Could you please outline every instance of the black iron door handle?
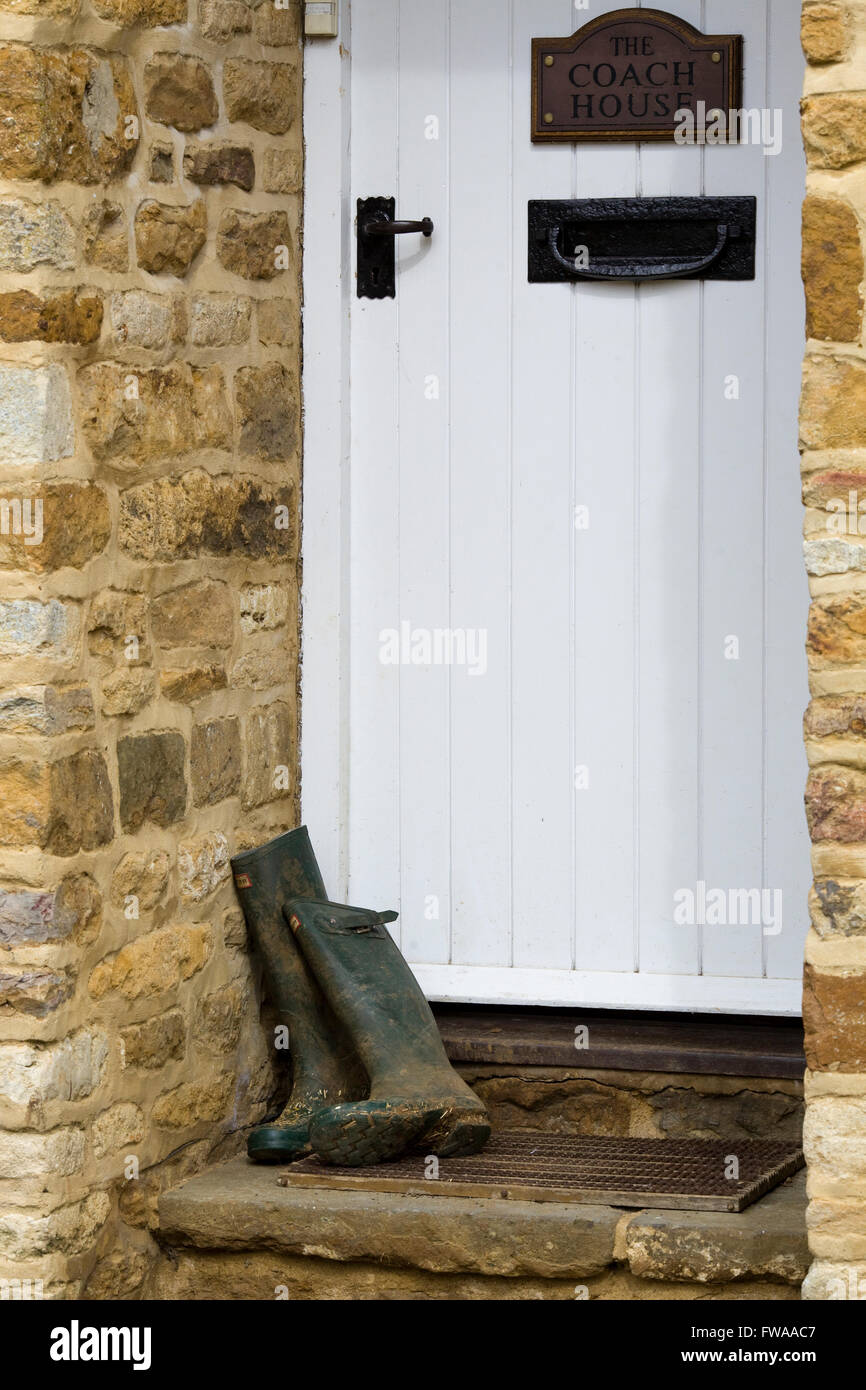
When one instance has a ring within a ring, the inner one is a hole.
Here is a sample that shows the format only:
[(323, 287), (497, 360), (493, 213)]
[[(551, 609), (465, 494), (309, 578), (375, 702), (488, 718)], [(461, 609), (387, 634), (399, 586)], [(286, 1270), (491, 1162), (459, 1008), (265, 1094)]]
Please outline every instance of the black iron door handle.
[(578, 267), (561, 254), (559, 247), (560, 226), (549, 229), (549, 250), (556, 261), (575, 279), (596, 280), (628, 279), (635, 280), (658, 280), (675, 278), (701, 272), (717, 262), (725, 250), (730, 236), (736, 236), (739, 230), (726, 224), (718, 224), (716, 245), (705, 255), (678, 259), (663, 256), (631, 257), (589, 257), (589, 267)]
[(434, 223), (428, 216), (420, 220), (396, 220), (396, 198), (379, 196), (357, 200), (357, 293), (359, 298), (381, 299), (396, 296), (396, 239), (399, 235), (418, 233), (429, 239), (434, 231)]
[(420, 233), (426, 237), (430, 237), (434, 230), (434, 223), (428, 216), (419, 221), (379, 220), (373, 219), (363, 224), (361, 231), (363, 235), (386, 236), (394, 236), (412, 233)]

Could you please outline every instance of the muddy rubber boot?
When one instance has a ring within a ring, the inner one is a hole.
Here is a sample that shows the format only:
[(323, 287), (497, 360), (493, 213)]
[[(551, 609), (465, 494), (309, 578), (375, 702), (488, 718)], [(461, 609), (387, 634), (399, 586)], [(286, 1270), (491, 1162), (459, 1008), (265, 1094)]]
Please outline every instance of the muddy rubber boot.
[(286, 906), (290, 927), (333, 1010), (349, 1035), (370, 1079), (369, 1098), (319, 1110), (311, 1125), (312, 1150), (326, 1163), (356, 1166), (385, 1161), (413, 1148), (445, 1157), (477, 1152), (489, 1138), (490, 1127), (485, 1106), (449, 1064), (433, 1014), (416, 980), (384, 925), (398, 916), (393, 912), (382, 913), (324, 902), (295, 900)]
[(282, 835), (259, 848), (238, 855), (231, 861), (236, 890), (250, 934), (263, 960), (268, 995), (289, 1031), (292, 1072), (291, 1098), (278, 1118), (252, 1132), (248, 1140), (248, 1156), (258, 1162), (289, 1162), (310, 1152), (310, 1122), (320, 1109), (366, 1093), (366, 1082), (349, 1039), (330, 1009), (286, 923), (282, 906), (299, 894), (324, 899), (327, 895), (305, 826)]

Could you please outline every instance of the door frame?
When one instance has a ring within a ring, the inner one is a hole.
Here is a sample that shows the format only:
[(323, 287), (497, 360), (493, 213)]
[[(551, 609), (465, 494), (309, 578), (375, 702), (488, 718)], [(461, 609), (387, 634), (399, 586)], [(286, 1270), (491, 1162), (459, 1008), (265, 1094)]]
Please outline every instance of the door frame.
[[(303, 484), (301, 636), (301, 807), (304, 822), (309, 826), (331, 894), (344, 902), (348, 894), (349, 836), (350, 553), (351, 445), (349, 333), (354, 285), (354, 211), (351, 207), (351, 0), (339, 0), (339, 39), (308, 41), (304, 46), (304, 117), (305, 157), (303, 261)], [(425, 964), (412, 967), (425, 993), (433, 1000), (485, 1003), (796, 1016), (800, 1012), (802, 980), (661, 974), (654, 976), (655, 998), (645, 997), (649, 973), (569, 971)]]
[(326, 882), (335, 899), (346, 900), (348, 878), (349, 660), (349, 503), (350, 499), (349, 328), (353, 279), (352, 219), (348, 207), (351, 181), (350, 0), (339, 0), (339, 38), (304, 42), (304, 185), (302, 350), (303, 458), (301, 638), (301, 717), (300, 750), (302, 818), (311, 831)]

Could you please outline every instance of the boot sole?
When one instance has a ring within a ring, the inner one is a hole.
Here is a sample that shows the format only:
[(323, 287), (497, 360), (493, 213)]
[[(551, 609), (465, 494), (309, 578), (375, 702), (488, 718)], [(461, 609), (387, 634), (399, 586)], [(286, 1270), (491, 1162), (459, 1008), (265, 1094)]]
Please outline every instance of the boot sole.
[(442, 1158), (466, 1156), (479, 1152), (488, 1142), (492, 1127), (485, 1117), (474, 1112), (465, 1112), (455, 1115), (446, 1111), (441, 1122), (435, 1123), (423, 1137), (423, 1150)]
[(413, 1145), (439, 1121), (442, 1112), (408, 1104), (368, 1101), (335, 1106), (316, 1117), (311, 1126), (311, 1148), (323, 1163), (337, 1166), (360, 1167), (385, 1162), (398, 1157)]

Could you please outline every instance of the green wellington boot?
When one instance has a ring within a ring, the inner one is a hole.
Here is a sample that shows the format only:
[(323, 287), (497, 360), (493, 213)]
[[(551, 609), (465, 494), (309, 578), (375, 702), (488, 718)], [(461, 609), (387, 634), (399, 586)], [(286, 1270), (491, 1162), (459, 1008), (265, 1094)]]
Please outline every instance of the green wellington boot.
[(235, 886), (251, 936), (263, 960), (269, 997), (289, 1030), (293, 1091), (279, 1118), (255, 1130), (248, 1139), (248, 1156), (259, 1162), (288, 1162), (310, 1152), (310, 1122), (319, 1109), (365, 1094), (366, 1083), (349, 1039), (325, 1000), (287, 926), (282, 906), (299, 894), (323, 900), (327, 895), (305, 826), (282, 835), (259, 848), (238, 855), (232, 861)]
[(350, 1036), (370, 1079), (369, 1098), (319, 1110), (312, 1121), (310, 1135), (313, 1150), (324, 1162), (356, 1166), (388, 1160), (411, 1148), (445, 1157), (477, 1152), (489, 1139), (490, 1127), (485, 1106), (450, 1066), (429, 1005), (403, 957), (384, 925), (398, 916), (393, 912), (381, 913), (319, 901), (294, 900), (285, 907), (290, 927), (334, 1012)]

